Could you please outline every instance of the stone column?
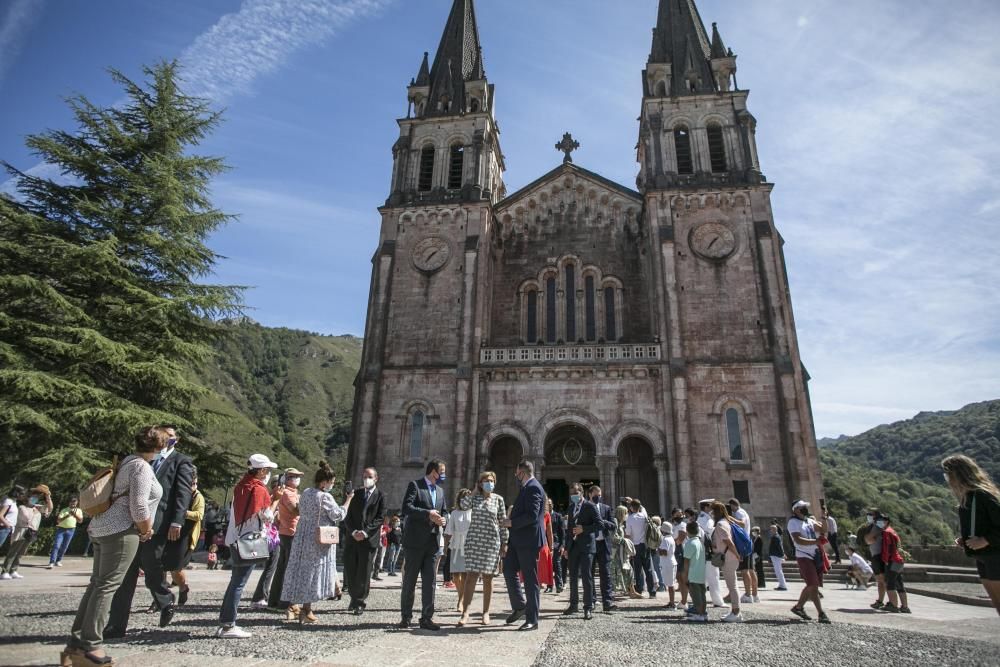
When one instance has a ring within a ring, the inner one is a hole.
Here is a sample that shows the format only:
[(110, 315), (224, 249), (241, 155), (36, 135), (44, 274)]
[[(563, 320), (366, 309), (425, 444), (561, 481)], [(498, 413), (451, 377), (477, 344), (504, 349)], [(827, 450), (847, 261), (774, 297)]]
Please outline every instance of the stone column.
[(619, 490), (617, 489), (616, 470), (618, 461), (616, 456), (610, 455), (604, 455), (596, 457), (604, 503), (613, 507), (617, 505), (617, 500), (619, 496)]
[(669, 502), (671, 494), (667, 494), (667, 487), (669, 483), (668, 475), (669, 465), (668, 457), (664, 455), (654, 456), (654, 465), (657, 473), (658, 497), (661, 518), (669, 515)]

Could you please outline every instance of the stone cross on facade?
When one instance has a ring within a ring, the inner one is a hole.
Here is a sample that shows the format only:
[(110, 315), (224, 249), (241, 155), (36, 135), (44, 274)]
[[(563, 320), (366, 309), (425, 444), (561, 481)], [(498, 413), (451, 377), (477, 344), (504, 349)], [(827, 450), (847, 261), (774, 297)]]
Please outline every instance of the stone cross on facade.
[(579, 148), (580, 146), (579, 142), (574, 140), (572, 136), (569, 132), (565, 132), (561, 141), (554, 145), (556, 149), (565, 153), (563, 163), (572, 162), (571, 152)]

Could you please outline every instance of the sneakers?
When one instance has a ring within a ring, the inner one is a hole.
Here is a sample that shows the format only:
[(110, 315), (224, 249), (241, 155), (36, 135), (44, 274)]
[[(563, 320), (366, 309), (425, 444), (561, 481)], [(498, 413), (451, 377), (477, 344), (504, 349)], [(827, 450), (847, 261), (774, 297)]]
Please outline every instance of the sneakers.
[(666, 610), (671, 611), (676, 610), (678, 606), (674, 603), (669, 603), (666, 608)]
[(781, 586), (782, 587), (778, 587), (774, 590), (781, 591), (786, 591), (788, 590), (787, 587)]
[(52, 570), (55, 566), (55, 564), (53, 563), (51, 563), (47, 565), (46, 569), (48, 570)]
[(13, 577), (9, 574), (5, 572), (1, 574), (0, 575), (0, 580), (9, 580)]
[(752, 602), (755, 603), (760, 603), (760, 599), (758, 595), (753, 595), (752, 598)]
[(256, 610), (262, 610), (266, 609), (268, 605), (266, 600), (259, 600), (251, 603), (251, 609)]
[(825, 613), (820, 613), (818, 616), (818, 622), (821, 624), (831, 624), (831, 621)]
[(55, 565), (57, 567), (61, 567), (63, 566), (61, 562), (60, 560), (60, 562), (56, 562)]
[(24, 577), (19, 573), (15, 571), (10, 573), (10, 578), (15, 579), (23, 579)]
[(744, 619), (741, 613), (735, 613), (731, 612), (720, 620), (724, 622), (729, 623), (743, 623)]
[(215, 635), (217, 638), (236, 639), (244, 639), (252, 637), (252, 633), (242, 629), (234, 625), (234, 626), (228, 628), (224, 627), (219, 627)]
[(892, 613), (900, 613), (901, 609), (892, 603), (887, 603), (882, 607), (882, 611)]
[(753, 597), (751, 595), (745, 594), (740, 598), (740, 603), (753, 603), (754, 601)]
[(876, 601), (870, 605), (870, 608), (875, 609), (875, 610), (882, 609), (884, 606), (883, 602), (876, 600), (878, 601)]
[(795, 615), (804, 620), (811, 620), (811, 617), (807, 614), (803, 608), (799, 607), (793, 607), (790, 611)]
[(902, 606), (898, 608), (900, 613), (910, 614), (912, 613), (909, 607), (907, 606)]

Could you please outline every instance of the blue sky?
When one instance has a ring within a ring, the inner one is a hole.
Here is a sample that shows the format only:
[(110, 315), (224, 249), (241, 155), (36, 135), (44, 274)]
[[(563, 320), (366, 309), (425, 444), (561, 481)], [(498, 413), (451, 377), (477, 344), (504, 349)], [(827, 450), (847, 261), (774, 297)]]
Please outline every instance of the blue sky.
[[(785, 246), (802, 359), (813, 377), (811, 388), (818, 435), (851, 434), (925, 410), (954, 409), (966, 403), (1000, 397), (1000, 183), (996, 112), (1000, 102), (1000, 4), (987, 0), (946, 3), (762, 0), (739, 2), (700, 0), (699, 7), (707, 25), (717, 20), (724, 39), (738, 56), (740, 86), (750, 89), (763, 172), (775, 184), (773, 209)], [(181, 59), (190, 92), (207, 95), (226, 110), (225, 123), (202, 150), (226, 157), (232, 168), (213, 188), (219, 205), (241, 219), (213, 237), (212, 246), (228, 258), (218, 266), (218, 281), (255, 286), (247, 295), (251, 316), (264, 324), (362, 335), (370, 270), (380, 222), (376, 211), (387, 195), (396, 118), (406, 114), (405, 86), (416, 73), (423, 50), (435, 50), (451, 0), (264, 0), (156, 1), (2, 0), (0, 15), (0, 157), (24, 169), (45, 169), (22, 147), (24, 134), (72, 125), (62, 97), (80, 91), (99, 104), (114, 104), (122, 95), (103, 71), (111, 65), (136, 78), (142, 65), (164, 58)], [(634, 185), (640, 78), (655, 21), (655, 0), (478, 0), (477, 9), (487, 74), (495, 86), (510, 192), (556, 166), (561, 156), (551, 147), (567, 129), (582, 143), (575, 161), (625, 185)]]

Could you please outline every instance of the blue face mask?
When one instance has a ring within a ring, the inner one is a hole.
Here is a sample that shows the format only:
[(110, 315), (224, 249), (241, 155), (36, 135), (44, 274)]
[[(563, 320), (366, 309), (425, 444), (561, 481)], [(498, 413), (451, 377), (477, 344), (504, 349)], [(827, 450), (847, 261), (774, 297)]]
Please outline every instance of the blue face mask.
[(570, 497), (570, 502), (574, 504), (580, 503), (579, 502), (582, 497), (578, 494), (571, 494)]
[(492, 493), (494, 489), (494, 483), (488, 481), (481, 484), (482, 488), (484, 492), (488, 493)]
[(175, 438), (169, 438), (167, 442), (167, 447), (173, 447), (176, 445), (177, 439)]
[(884, 529), (886, 526), (886, 522), (882, 521), (876, 521), (876, 526), (880, 529)]
[(29, 505), (34, 506), (38, 505), (39, 503), (39, 498), (36, 496), (31, 496), (29, 499)]
[(446, 475), (442, 473), (443, 474), (440, 474), (438, 479), (437, 482), (438, 485), (444, 484), (446, 480)]

